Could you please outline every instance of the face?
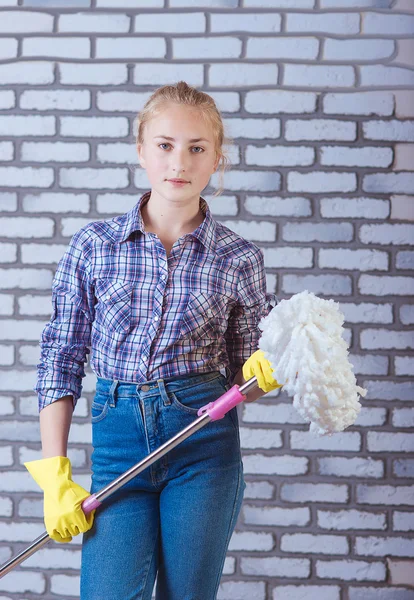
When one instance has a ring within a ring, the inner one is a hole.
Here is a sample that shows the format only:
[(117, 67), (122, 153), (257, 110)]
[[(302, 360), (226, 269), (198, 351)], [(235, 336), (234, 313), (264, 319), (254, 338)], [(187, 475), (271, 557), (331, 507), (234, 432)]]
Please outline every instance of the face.
[[(200, 193), (207, 185), (211, 176), (217, 168), (219, 159), (216, 154), (212, 127), (202, 119), (198, 110), (184, 105), (170, 104), (146, 124), (144, 130), (144, 142), (137, 147), (140, 164), (146, 170), (152, 189), (152, 194), (157, 194), (166, 200), (180, 202), (193, 200), (198, 203)], [(171, 179), (184, 179), (185, 183), (174, 183)]]

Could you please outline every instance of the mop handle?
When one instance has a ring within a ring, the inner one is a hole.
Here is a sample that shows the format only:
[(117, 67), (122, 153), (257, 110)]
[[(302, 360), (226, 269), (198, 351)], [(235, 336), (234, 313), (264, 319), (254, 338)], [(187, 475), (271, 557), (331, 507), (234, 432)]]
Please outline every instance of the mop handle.
[[(100, 506), (102, 502), (130, 480), (208, 423), (213, 420), (221, 419), (227, 412), (246, 399), (246, 394), (257, 386), (257, 380), (255, 376), (241, 386), (235, 385), (218, 399), (199, 409), (197, 419), (142, 460), (98, 492), (87, 497), (82, 503), (82, 509), (86, 515)], [(16, 566), (23, 562), (52, 539), (46, 531), (34, 541), (30, 546), (3, 565), (0, 569), (0, 579)]]

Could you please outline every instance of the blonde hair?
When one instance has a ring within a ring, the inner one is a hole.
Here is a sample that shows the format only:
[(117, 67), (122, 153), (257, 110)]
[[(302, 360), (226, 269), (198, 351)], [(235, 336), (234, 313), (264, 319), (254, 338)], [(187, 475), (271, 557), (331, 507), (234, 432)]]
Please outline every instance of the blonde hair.
[(230, 167), (230, 159), (223, 149), (223, 144), (229, 144), (233, 141), (225, 135), (224, 128), (221, 115), (212, 97), (206, 93), (200, 91), (195, 88), (190, 86), (184, 81), (180, 81), (174, 85), (165, 85), (157, 89), (146, 102), (143, 108), (137, 115), (137, 129), (136, 144), (143, 144), (144, 139), (143, 137), (145, 125), (148, 121), (164, 109), (168, 103), (172, 103), (184, 105), (198, 109), (203, 119), (212, 126), (214, 138), (216, 155), (220, 157), (218, 165), (220, 169), (219, 189), (212, 195), (215, 197), (221, 194), (223, 190), (223, 180), (226, 169)]

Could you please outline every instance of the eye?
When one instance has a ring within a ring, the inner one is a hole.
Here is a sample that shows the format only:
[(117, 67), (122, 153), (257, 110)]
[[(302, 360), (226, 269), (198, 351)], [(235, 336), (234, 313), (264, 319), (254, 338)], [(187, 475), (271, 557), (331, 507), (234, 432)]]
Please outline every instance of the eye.
[(166, 143), (161, 143), (160, 145), (159, 143), (159, 147), (166, 146), (170, 146), (170, 144)]
[(194, 153), (199, 153), (204, 152), (204, 149), (203, 148), (198, 146), (199, 147), (193, 147), (194, 150), (195, 148), (201, 150), (201, 152), (196, 152)]

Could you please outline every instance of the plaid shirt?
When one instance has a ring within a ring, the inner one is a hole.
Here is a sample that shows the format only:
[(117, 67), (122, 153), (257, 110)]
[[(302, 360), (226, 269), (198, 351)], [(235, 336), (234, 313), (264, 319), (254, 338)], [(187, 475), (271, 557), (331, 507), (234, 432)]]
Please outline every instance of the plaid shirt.
[(74, 406), (81, 394), (85, 360), (90, 351), (90, 365), (96, 375), (107, 379), (138, 383), (154, 379), (224, 369), (231, 381), (247, 359), (257, 348), (260, 335), (258, 324), (274, 305), (275, 295), (266, 293), (263, 255), (259, 248), (213, 219), (205, 199), (200, 198), (200, 207), (206, 218), (193, 232), (180, 237), (168, 257), (157, 235), (145, 231), (140, 209), (151, 197), (148, 191), (127, 214), (109, 220), (90, 223), (75, 234), (57, 268), (52, 287), (53, 314), (41, 335), (41, 356), (35, 389), (38, 393), (39, 410), (65, 395), (73, 395)]

